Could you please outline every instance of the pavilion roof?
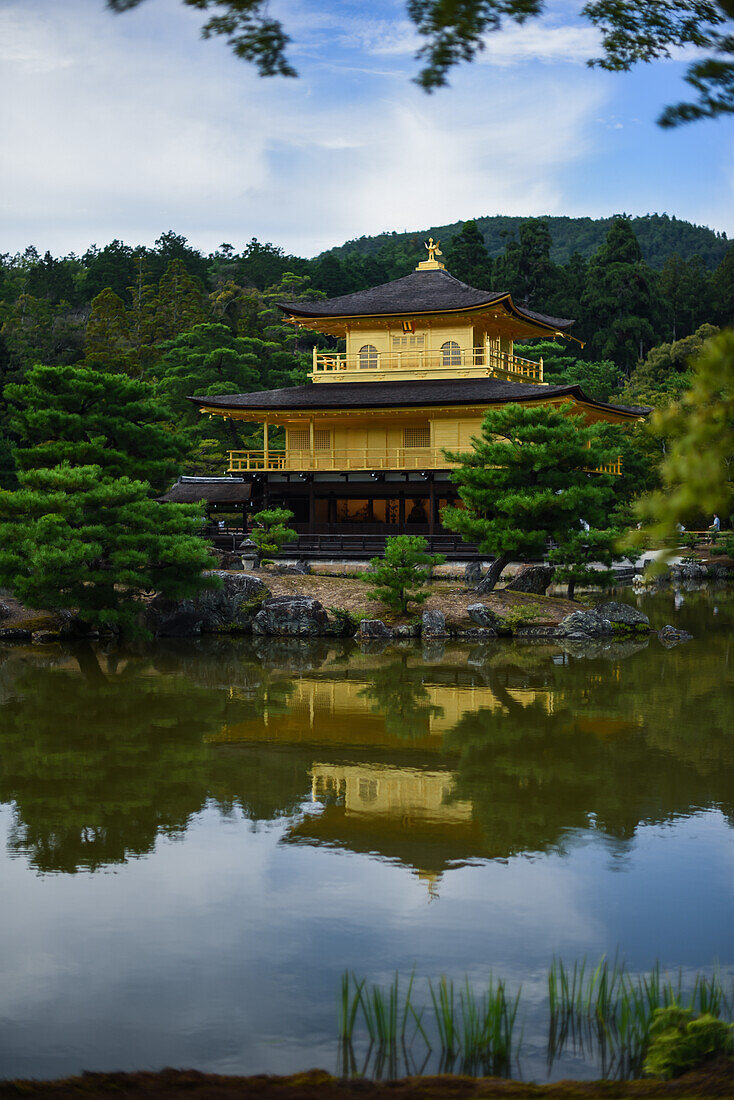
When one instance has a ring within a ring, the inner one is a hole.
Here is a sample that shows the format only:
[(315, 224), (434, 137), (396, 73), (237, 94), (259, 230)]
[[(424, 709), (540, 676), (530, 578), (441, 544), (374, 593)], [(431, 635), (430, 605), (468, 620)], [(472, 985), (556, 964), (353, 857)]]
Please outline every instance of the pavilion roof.
[(202, 477), (182, 476), (166, 493), (157, 498), (159, 502), (182, 503), (196, 503), (202, 501), (212, 504), (233, 504), (240, 505), (249, 501), (251, 493), (251, 483), (241, 478), (223, 477)]
[(201, 407), (259, 411), (282, 411), (362, 409), (505, 404), (516, 401), (520, 403), (544, 403), (551, 399), (569, 397), (597, 409), (637, 417), (647, 415), (649, 408), (614, 405), (589, 398), (579, 385), (542, 385), (490, 378), (333, 383), (326, 385), (311, 384), (251, 393), (187, 398)]
[(441, 313), (471, 309), (501, 303), (512, 315), (558, 330), (565, 330), (574, 323), (572, 319), (557, 318), (534, 311), (514, 303), (509, 292), (482, 290), (469, 286), (442, 269), (417, 270), (406, 276), (372, 288), (323, 300), (278, 303), (280, 308), (296, 318), (362, 317), (424, 313)]

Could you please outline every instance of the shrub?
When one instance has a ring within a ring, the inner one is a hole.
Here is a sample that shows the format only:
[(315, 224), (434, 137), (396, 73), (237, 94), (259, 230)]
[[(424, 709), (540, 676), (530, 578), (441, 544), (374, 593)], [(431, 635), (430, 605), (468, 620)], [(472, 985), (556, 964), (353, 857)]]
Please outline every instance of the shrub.
[(731, 1055), (734, 1051), (734, 1027), (708, 1013), (694, 1018), (692, 1011), (674, 1005), (654, 1011), (650, 1032), (650, 1043), (644, 1065), (645, 1074), (664, 1079), (678, 1076), (722, 1054)]
[(444, 555), (429, 555), (427, 540), (421, 536), (400, 535), (387, 538), (384, 557), (371, 559), (372, 572), (360, 575), (363, 580), (374, 583), (378, 586), (368, 592), (369, 597), (380, 600), (396, 611), (406, 613), (409, 602), (422, 603), (428, 595), (419, 591), (430, 578), (432, 568), (445, 562)]
[(250, 532), (250, 537), (257, 547), (260, 557), (260, 564), (269, 564), (272, 558), (277, 555), (286, 544), (296, 541), (298, 537), (297, 533), (286, 525), (293, 519), (293, 513), (287, 509), (275, 508), (261, 511), (252, 516), (252, 528)]

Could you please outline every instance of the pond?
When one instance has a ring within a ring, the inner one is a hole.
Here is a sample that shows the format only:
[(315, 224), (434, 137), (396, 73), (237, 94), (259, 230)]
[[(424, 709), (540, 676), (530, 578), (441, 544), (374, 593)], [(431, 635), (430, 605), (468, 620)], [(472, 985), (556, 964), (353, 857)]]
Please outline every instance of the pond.
[[(634, 974), (660, 963), (687, 982), (717, 964), (726, 983), (734, 973), (734, 593), (729, 590), (658, 594), (638, 601), (656, 627), (670, 621), (694, 634), (694, 641), (668, 650), (656, 638), (587, 649), (499, 641), (489, 645), (372, 649), (338, 641), (298, 642), (222, 638), (81, 650), (9, 646), (0, 649), (0, 1078), (178, 1066), (225, 1073), (292, 1072), (316, 1066), (344, 1070), (338, 1035), (339, 988), (345, 970), (387, 987), (397, 969), (426, 999), (426, 981), (443, 975), (481, 990), (491, 971), (514, 994), (521, 985), (521, 1050), (511, 1072), (529, 1079), (596, 1076), (611, 1069), (594, 1044), (570, 1043), (549, 1060), (547, 974), (554, 956), (570, 961), (619, 955)], [(412, 1051), (418, 1070), (425, 1061), (418, 1038)], [(356, 1062), (367, 1054), (363, 1037), (356, 1041)]]

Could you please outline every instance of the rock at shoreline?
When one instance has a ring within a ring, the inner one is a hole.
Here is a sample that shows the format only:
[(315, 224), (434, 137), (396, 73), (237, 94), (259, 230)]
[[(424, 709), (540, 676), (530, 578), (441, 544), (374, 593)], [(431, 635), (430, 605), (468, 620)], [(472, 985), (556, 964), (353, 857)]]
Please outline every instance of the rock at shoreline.
[(610, 621), (614, 627), (630, 630), (649, 630), (649, 618), (636, 608), (630, 605), (614, 601), (610, 601), (595, 606), (594, 610), (599, 616)]
[(392, 632), (382, 620), (376, 619), (370, 620), (364, 619), (360, 621), (359, 638), (367, 640), (392, 638)]
[(602, 636), (608, 636), (613, 634), (613, 626), (609, 619), (603, 617), (596, 609), (576, 611), (565, 617), (557, 627), (555, 633), (556, 637), (569, 639), (585, 640)]
[(253, 628), (253, 622), (264, 598), (269, 595), (269, 590), (260, 578), (248, 573), (233, 573), (222, 571), (212, 571), (206, 575), (220, 578), (223, 586), (217, 589), (205, 589), (196, 598), (177, 601), (159, 596), (153, 598), (146, 610), (145, 625), (155, 636), (183, 637), (207, 633), (250, 633)]
[(682, 643), (692, 640), (693, 636), (684, 630), (680, 630), (670, 624), (666, 624), (658, 633), (658, 638), (665, 648), (671, 648)]
[(470, 619), (480, 627), (484, 629), (490, 629), (496, 632), (497, 625), (499, 620), (495, 612), (490, 609), (483, 604), (479, 602), (471, 604), (467, 608), (467, 613)]
[(544, 595), (553, 578), (554, 568), (550, 566), (536, 565), (527, 567), (508, 583), (504, 587), (504, 591), (512, 591), (528, 593), (539, 595)]
[(0, 621), (3, 621), (11, 616), (11, 610), (9, 606), (3, 602), (0, 602)]
[(278, 637), (298, 637), (325, 635), (328, 622), (328, 615), (322, 604), (318, 600), (308, 597), (296, 595), (287, 595), (265, 599), (261, 608), (254, 617), (252, 628), (254, 634)]
[(445, 614), (439, 610), (424, 610), (422, 618), (422, 635), (425, 640), (445, 637), (447, 632)]
[(482, 567), (480, 561), (472, 561), (466, 564), (464, 572), (464, 582), (467, 588), (473, 589), (478, 585), (482, 578)]

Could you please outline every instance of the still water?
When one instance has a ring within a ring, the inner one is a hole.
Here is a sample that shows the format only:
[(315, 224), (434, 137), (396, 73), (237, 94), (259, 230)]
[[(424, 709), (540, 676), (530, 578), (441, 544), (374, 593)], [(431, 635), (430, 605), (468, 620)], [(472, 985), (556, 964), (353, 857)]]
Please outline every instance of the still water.
[(708, 592), (659, 595), (640, 602), (656, 627), (671, 621), (695, 634), (695, 641), (667, 651), (657, 639), (588, 650), (513, 643), (362, 651), (355, 643), (211, 639), (122, 650), (0, 647), (0, 1077), (49, 1077), (81, 1071), (187, 1066), (227, 1073), (338, 1069), (337, 1008), (340, 977), (346, 968), (387, 985), (395, 971), (483, 983), (491, 971), (523, 990), (521, 1072), (525, 1078), (598, 1075), (594, 1054), (569, 1051), (550, 1068), (546, 1062), (546, 971), (554, 954), (569, 960), (621, 953), (633, 971), (660, 963), (686, 975), (717, 962), (729, 979), (734, 969), (734, 593)]

